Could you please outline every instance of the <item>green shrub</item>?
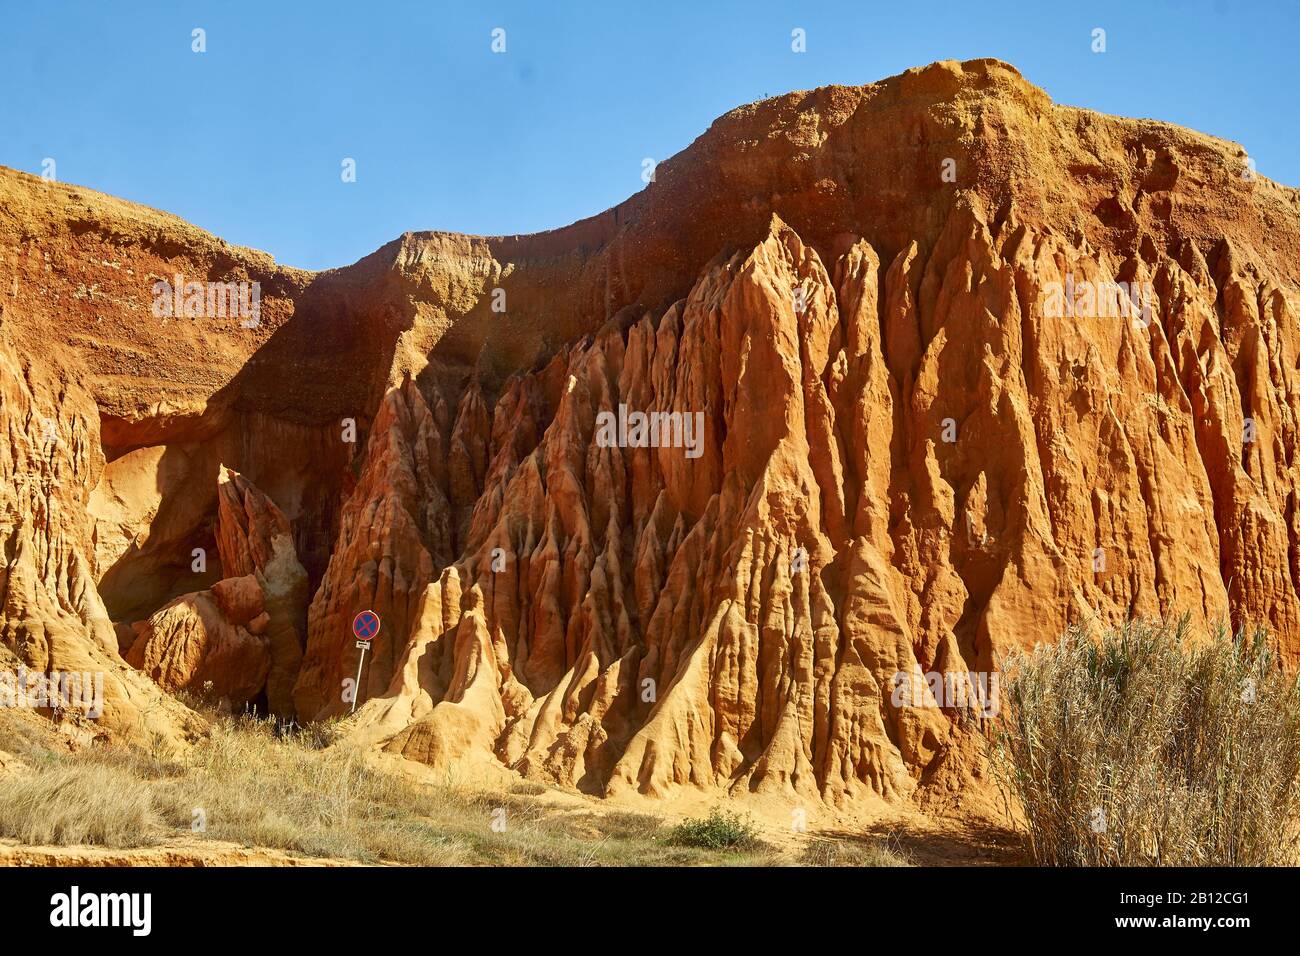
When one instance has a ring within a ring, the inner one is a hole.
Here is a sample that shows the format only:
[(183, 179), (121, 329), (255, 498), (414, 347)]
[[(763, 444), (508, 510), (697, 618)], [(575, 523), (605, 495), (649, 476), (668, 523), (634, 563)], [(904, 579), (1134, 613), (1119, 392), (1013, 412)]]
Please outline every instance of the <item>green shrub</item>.
[(715, 806), (706, 818), (685, 820), (670, 831), (669, 842), (677, 845), (709, 849), (748, 849), (758, 847), (757, 829), (750, 819), (735, 812), (728, 812)]

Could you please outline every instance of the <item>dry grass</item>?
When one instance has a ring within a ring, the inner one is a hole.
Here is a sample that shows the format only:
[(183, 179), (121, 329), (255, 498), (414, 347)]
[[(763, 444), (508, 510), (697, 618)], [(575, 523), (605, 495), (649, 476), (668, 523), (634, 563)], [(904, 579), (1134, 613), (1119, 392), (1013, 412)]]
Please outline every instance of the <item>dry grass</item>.
[(180, 759), (157, 748), (98, 746), (72, 754), (43, 750), (35, 739), (11, 737), (11, 725), (0, 723), (0, 749), (10, 744), (24, 752), (27, 769), (0, 777), (0, 835), (29, 844), (87, 844), (117, 847), (147, 846), (182, 836), (198, 836), (315, 857), (431, 865), (758, 865), (784, 862), (768, 847), (708, 850), (673, 844), (654, 817), (622, 812), (594, 813), (537, 798), (548, 788), (518, 787), (526, 793), (482, 793), (447, 784), (431, 787), (375, 767), (354, 752), (323, 746), (332, 736), (327, 727), (300, 734), (256, 718), (214, 715), (210, 735)]
[(1069, 631), (1057, 643), (1008, 660), (1002, 700), (1003, 718), (990, 756), (1006, 797), (1021, 811), (1026, 851), (1033, 862), (1044, 865), (1211, 865), (1240, 866), (1289, 864), (1296, 860), (1294, 823), (1300, 803), (1296, 782), (1300, 766), (1300, 686), (1279, 671), (1261, 632), (1188, 645), (1185, 621), (1174, 627), (1135, 622), (1093, 638), (1081, 628)]
[(899, 867), (913, 865), (906, 855), (882, 842), (855, 842), (821, 839), (815, 839), (808, 844), (800, 858), (802, 864), (815, 867)]
[(34, 775), (10, 774), (0, 778), (0, 836), (35, 845), (61, 845), (92, 844), (118, 848), (135, 846), (162, 833), (163, 823), (150, 801), (149, 787), (127, 772), (115, 767), (114, 766), (48, 765)]

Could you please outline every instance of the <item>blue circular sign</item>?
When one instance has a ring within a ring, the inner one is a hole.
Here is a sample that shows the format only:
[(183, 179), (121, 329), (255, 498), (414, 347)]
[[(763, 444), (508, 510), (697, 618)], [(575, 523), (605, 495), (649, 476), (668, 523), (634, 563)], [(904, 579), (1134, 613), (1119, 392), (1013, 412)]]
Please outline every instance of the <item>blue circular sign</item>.
[(370, 641), (380, 630), (380, 618), (376, 613), (370, 610), (366, 610), (357, 614), (354, 618), (352, 624), (353, 633), (359, 640)]

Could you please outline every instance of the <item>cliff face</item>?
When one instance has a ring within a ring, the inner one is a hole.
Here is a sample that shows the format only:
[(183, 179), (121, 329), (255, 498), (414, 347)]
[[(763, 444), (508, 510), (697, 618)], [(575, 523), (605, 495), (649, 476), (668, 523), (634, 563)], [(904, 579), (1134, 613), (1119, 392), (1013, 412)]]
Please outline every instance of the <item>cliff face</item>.
[[(668, 793), (680, 786), (766, 791), (839, 803), (960, 790), (979, 770), (979, 740), (993, 707), (926, 689), (926, 673), (995, 675), (1007, 650), (1053, 639), (1072, 620), (1189, 614), (1200, 629), (1219, 619), (1266, 624), (1288, 668), (1300, 659), (1300, 519), (1293, 459), (1300, 402), (1295, 306), (1300, 257), (1300, 194), (1251, 174), (1240, 147), (1175, 127), (1058, 107), (1004, 63), (941, 63), (869, 86), (798, 93), (735, 110), (658, 171), (647, 189), (602, 216), (541, 236), (493, 238), (411, 233), (351, 267), (315, 275), (289, 270), (150, 210), (14, 173), (0, 173), (0, 584), (3, 642), (37, 670), (109, 670), (105, 727), (134, 733), (141, 707), (174, 737), (194, 732), (186, 714), (122, 659), (170, 661), (173, 688), (216, 666), (242, 696), (304, 721), (347, 712), (358, 658), (347, 625), (365, 607), (384, 620), (362, 678), (350, 739), (442, 767), (485, 760), (590, 792)], [(177, 275), (203, 282), (259, 282), (259, 319), (155, 317), (151, 284)], [(228, 595), (261, 592), (260, 609)]]

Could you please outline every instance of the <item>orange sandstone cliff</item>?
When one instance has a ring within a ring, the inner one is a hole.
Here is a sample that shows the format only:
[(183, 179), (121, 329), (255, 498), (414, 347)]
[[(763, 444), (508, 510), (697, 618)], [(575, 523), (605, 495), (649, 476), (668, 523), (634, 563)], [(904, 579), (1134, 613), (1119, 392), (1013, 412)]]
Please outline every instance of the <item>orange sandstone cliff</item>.
[[(477, 760), (596, 794), (730, 788), (849, 804), (863, 796), (904, 799), (959, 791), (980, 773), (979, 742), (991, 715), (975, 701), (896, 699), (897, 674), (995, 673), (1009, 650), (1051, 640), (1071, 622), (1190, 615), (1194, 626), (1264, 624), (1287, 667), (1300, 659), (1300, 513), (1294, 452), (1300, 407), (1300, 193), (1250, 173), (1240, 146), (1177, 127), (1058, 106), (1003, 62), (937, 63), (869, 86), (796, 93), (733, 110), (658, 171), (648, 188), (604, 214), (553, 232), (508, 238), (410, 232), (352, 266), (317, 274), (287, 268), (150, 209), (4, 169), (0, 179), (0, 641), (34, 671), (105, 671), (105, 733), (192, 738), (202, 723), (165, 691), (208, 692), (302, 722), (348, 713), (358, 658), (348, 623), (368, 607), (384, 621), (364, 668), (348, 739), (442, 768)], [(153, 283), (178, 275), (201, 282), (259, 282), (260, 318), (155, 316)], [(610, 419), (630, 412), (678, 414), (672, 440), (608, 442)]]

